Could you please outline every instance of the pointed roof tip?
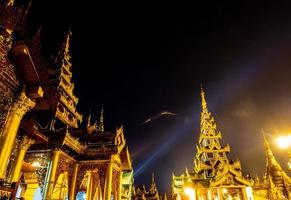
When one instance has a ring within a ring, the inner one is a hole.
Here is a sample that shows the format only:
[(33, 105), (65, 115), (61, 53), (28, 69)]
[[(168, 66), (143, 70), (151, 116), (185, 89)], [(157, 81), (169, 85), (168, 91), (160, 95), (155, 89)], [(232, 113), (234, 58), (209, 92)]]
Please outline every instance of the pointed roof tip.
[(98, 126), (97, 132), (104, 132), (104, 128), (105, 130), (104, 125), (104, 112), (103, 105), (100, 112), (100, 114)]
[(167, 193), (165, 193), (164, 196), (164, 200), (167, 200)]
[(202, 104), (202, 109), (207, 109), (207, 105), (205, 97), (205, 93), (203, 89), (202, 84), (201, 85), (201, 91), (200, 92)]
[(66, 32), (65, 33), (65, 38), (69, 37), (67, 36), (72, 36), (72, 25), (69, 25)]
[(264, 130), (265, 129), (261, 128), (261, 132), (264, 142), (265, 149), (266, 148), (270, 148), (269, 145), (269, 143), (267, 139), (266, 140), (266, 135)]
[(91, 124), (91, 108), (89, 108), (89, 111), (87, 121), (87, 126), (89, 127)]
[(68, 32), (72, 33), (72, 25), (70, 24), (68, 28)]

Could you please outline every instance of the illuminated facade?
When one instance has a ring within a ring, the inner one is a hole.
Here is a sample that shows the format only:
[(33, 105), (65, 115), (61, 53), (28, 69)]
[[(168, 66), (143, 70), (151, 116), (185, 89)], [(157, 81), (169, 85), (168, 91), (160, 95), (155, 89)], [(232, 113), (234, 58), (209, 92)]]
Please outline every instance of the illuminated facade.
[(196, 147), (197, 150), (194, 159), (194, 167), (192, 171), (186, 170), (182, 175), (178, 176), (173, 175), (172, 180), (172, 198), (179, 199), (219, 200), (240, 199), (244, 200), (263, 199), (291, 199), (289, 192), (290, 190), (290, 179), (282, 169), (274, 157), (266, 140), (265, 143), (267, 162), (267, 167), (266, 174), (262, 182), (257, 179), (255, 180), (249, 176), (243, 176), (240, 160), (232, 161), (228, 159), (227, 155), (230, 151), (230, 146), (228, 145), (224, 146), (220, 144), (221, 138), (221, 132), (217, 130), (216, 124), (214, 118), (208, 110), (203, 89), (201, 87), (202, 108), (200, 126), (200, 134), (198, 143)]
[(104, 129), (103, 108), (100, 114), (99, 121), (91, 124), (91, 116), (86, 120), (87, 125), (82, 126), (83, 117), (77, 110), (78, 99), (74, 93), (74, 85), (71, 80), (72, 79), (70, 48), (71, 31), (67, 33), (58, 54), (52, 60), (48, 61), (41, 55), (41, 29), (32, 37), (28, 37), (25, 28), (25, 19), (30, 5), (15, 6), (13, 1), (8, 1), (0, 4), (0, 110), (0, 199), (13, 199), (22, 197), (26, 199), (83, 199), (124, 200), (131, 199), (133, 179), (132, 163), (124, 135), (122, 126), (111, 132)]

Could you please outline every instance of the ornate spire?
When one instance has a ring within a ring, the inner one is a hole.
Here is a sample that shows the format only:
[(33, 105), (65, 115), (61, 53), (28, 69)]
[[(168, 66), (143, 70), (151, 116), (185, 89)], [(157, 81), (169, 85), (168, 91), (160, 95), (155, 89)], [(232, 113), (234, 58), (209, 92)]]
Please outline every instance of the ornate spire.
[(91, 124), (91, 114), (90, 111), (88, 117), (87, 122), (87, 126), (88, 128)]
[(55, 62), (60, 64), (61, 63), (65, 62), (70, 63), (71, 56), (70, 55), (70, 40), (72, 36), (71, 28), (70, 27), (65, 36), (65, 40), (64, 40), (60, 50), (55, 60)]
[(167, 200), (167, 193), (165, 193), (164, 196), (164, 200)]
[(155, 180), (154, 173), (153, 171), (152, 176), (151, 184), (154, 184), (155, 186)]
[(201, 93), (202, 108), (204, 110), (208, 110), (207, 107), (207, 103), (205, 99), (205, 95), (202, 85), (201, 86), (201, 90), (200, 95)]
[(197, 151), (196, 155), (194, 159), (194, 171), (199, 174), (203, 174), (204, 178), (212, 178), (215, 174), (215, 166), (217, 166), (218, 162), (224, 162), (228, 163), (227, 154), (230, 150), (229, 146), (221, 146), (220, 141), (221, 137), (221, 133), (216, 129), (216, 124), (214, 118), (208, 110), (205, 95), (205, 93), (201, 85), (201, 101), (202, 109), (201, 113), (200, 130), (200, 134), (198, 143), (197, 147)]
[(152, 178), (150, 188), (150, 192), (152, 193), (156, 193), (157, 191), (155, 180), (154, 173), (152, 173)]
[(103, 133), (104, 131), (104, 119), (103, 115), (104, 111), (103, 106), (100, 113), (100, 116), (98, 125), (97, 132), (99, 132)]
[[(57, 77), (52, 80), (54, 84), (56, 84), (61, 97), (60, 100), (64, 106), (63, 106), (67, 111), (71, 113), (71, 115), (66, 116), (61, 117), (60, 120), (64, 122), (64, 123), (76, 128), (82, 120), (82, 115), (78, 113), (76, 107), (78, 103), (79, 99), (75, 96), (74, 91), (74, 83), (72, 83), (72, 73), (71, 68), (72, 64), (70, 61), (71, 56), (70, 55), (69, 49), (70, 45), (71, 31), (70, 30), (65, 34), (65, 39), (61, 47), (57, 57), (55, 59), (54, 64), (52, 67), (54, 71), (57, 68), (58, 73), (58, 77)], [(95, 128), (90, 126), (90, 133)], [(58, 110), (56, 111), (62, 113), (62, 111)], [(74, 119), (69, 119), (69, 116), (72, 116), (70, 117)]]
[(286, 182), (291, 183), (291, 180), (285, 172), (284, 172), (274, 156), (269, 144), (269, 143), (266, 138), (263, 130), (262, 129), (262, 133), (264, 140), (265, 151), (266, 157), (266, 177), (269, 181), (270, 183), (270, 178), (271, 178), (275, 185), (278, 186), (283, 186), (285, 181)]

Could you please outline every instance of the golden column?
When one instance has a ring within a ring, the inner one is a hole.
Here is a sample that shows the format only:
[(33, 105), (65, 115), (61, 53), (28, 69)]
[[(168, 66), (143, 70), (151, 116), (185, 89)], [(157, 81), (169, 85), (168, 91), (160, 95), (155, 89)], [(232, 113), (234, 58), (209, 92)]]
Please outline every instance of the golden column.
[(14, 165), (10, 182), (18, 182), (20, 174), (23, 161), (26, 152), (33, 143), (34, 145), (35, 140), (31, 139), (26, 136), (24, 136), (19, 146), (19, 150), (17, 155), (17, 159)]
[(58, 164), (59, 157), (60, 153), (60, 150), (55, 150), (54, 152), (53, 150), (53, 155), (51, 163), (49, 175), (47, 185), (47, 189), (45, 195), (46, 198), (44, 199), (50, 200), (53, 192), (55, 181), (55, 177)]
[(35, 106), (35, 102), (26, 96), (25, 91), (22, 91), (11, 107), (9, 111), (7, 116), (6, 121), (3, 127), (3, 132), (1, 133), (0, 146), (2, 146), (1, 150), (0, 151), (0, 178), (5, 179), (7, 166), (10, 156), (15, 140), (19, 126), (23, 116), (27, 112)]
[(112, 156), (110, 160), (110, 161), (107, 167), (106, 175), (105, 186), (104, 198), (102, 199), (106, 200), (110, 200), (111, 194), (112, 185), (112, 181), (113, 165), (113, 161)]
[(248, 200), (247, 194), (246, 191), (246, 187), (243, 187), (241, 188), (242, 192), (243, 200)]
[(119, 181), (118, 196), (118, 200), (121, 200), (122, 192), (122, 172), (120, 169), (119, 176)]
[(87, 187), (86, 196), (86, 200), (92, 200), (93, 198), (93, 193), (92, 195), (93, 189), (93, 175), (94, 177), (93, 172), (94, 171), (90, 170), (88, 172), (88, 178)]
[(222, 190), (221, 186), (220, 188), (217, 188), (218, 196), (219, 196), (219, 200), (223, 200)]
[(75, 199), (76, 189), (76, 184), (77, 176), (79, 169), (79, 163), (76, 163), (74, 167), (73, 178), (70, 192), (69, 199), (69, 200), (73, 200)]

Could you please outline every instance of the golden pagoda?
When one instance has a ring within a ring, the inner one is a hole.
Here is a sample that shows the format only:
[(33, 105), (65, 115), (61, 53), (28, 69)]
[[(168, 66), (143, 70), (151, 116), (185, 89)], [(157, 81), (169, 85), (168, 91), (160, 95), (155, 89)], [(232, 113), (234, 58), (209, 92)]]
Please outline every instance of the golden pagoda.
[(230, 151), (229, 145), (223, 146), (220, 142), (222, 137), (221, 133), (217, 128), (214, 118), (208, 110), (203, 89), (201, 88), (202, 107), (200, 125), (200, 133), (198, 143), (196, 147), (197, 150), (194, 159), (194, 166), (192, 171), (186, 170), (182, 175), (178, 176), (173, 175), (172, 180), (172, 197), (175, 199), (206, 199), (212, 199), (216, 200), (229, 199), (240, 199), (249, 200), (253, 198), (252, 196), (251, 187), (254, 183), (253, 179), (247, 176), (244, 176), (242, 172), (240, 161), (232, 161), (228, 159), (227, 155)]

